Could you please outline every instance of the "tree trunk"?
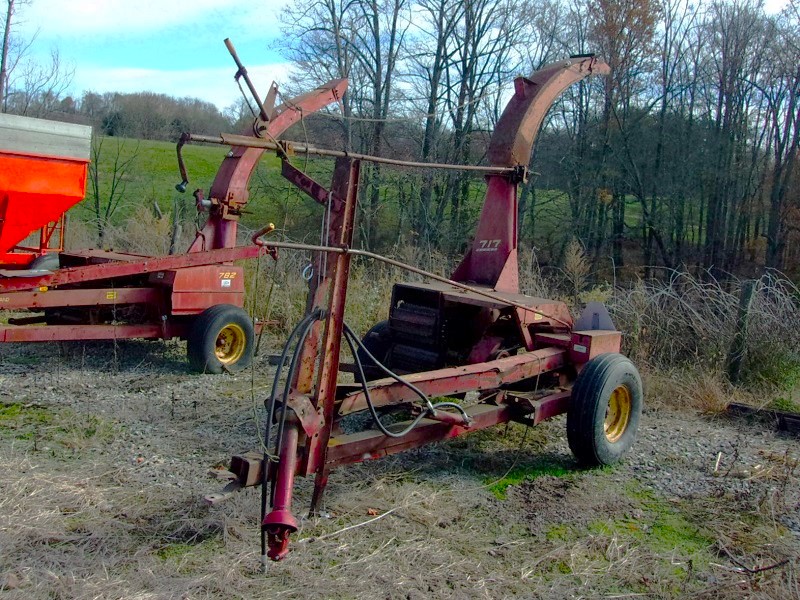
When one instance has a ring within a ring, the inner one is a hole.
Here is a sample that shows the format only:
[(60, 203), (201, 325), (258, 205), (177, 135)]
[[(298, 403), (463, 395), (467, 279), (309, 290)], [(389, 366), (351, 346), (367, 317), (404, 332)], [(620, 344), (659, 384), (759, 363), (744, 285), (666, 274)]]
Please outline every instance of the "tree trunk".
[(9, 44), (12, 18), (14, 10), (14, 6), (15, 0), (7, 0), (7, 12), (4, 29), (2, 48), (0, 55), (0, 112), (5, 112), (7, 88), (7, 67)]

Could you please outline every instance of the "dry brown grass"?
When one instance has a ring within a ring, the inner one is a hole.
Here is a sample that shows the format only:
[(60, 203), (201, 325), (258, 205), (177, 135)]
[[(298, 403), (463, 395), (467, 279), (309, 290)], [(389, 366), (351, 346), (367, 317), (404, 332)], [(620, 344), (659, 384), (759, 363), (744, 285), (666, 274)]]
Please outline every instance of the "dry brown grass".
[[(217, 508), (206, 509), (198, 499), (213, 486), (202, 473), (255, 439), (250, 388), (258, 404), (268, 389), (269, 369), (257, 362), (258, 379), (222, 379), (180, 391), (186, 375), (173, 376), (166, 384), (147, 372), (132, 391), (115, 379), (103, 393), (116, 400), (103, 425), (113, 436), (85, 433), (98, 407), (80, 403), (89, 388), (69, 388), (61, 397), (81, 408), (64, 412), (58, 403), (45, 407), (52, 414), (32, 439), (16, 437), (20, 429), (0, 436), (0, 581), (3, 598), (198, 598), (213, 597), (412, 598), (515, 597), (798, 598), (797, 542), (784, 521), (799, 510), (797, 457), (788, 450), (745, 459), (743, 433), (722, 422), (731, 444), (712, 492), (679, 499), (642, 494), (625, 486), (639, 476), (635, 468), (571, 473), (567, 482), (555, 474), (512, 485), (507, 501), (492, 496), (487, 482), (545, 452), (561, 469), (573, 466), (563, 441), (562, 421), (537, 428), (533, 444), (520, 454), (518, 427), (505, 439), (496, 431), (333, 473), (326, 497), (325, 518), (303, 519), (290, 559), (259, 573), (257, 544), (258, 498), (250, 489)], [(745, 398), (719, 375), (730, 340), (739, 295), (736, 281), (728, 288), (677, 274), (668, 282), (640, 283), (632, 289), (611, 290), (609, 303), (630, 354), (646, 374), (648, 418), (664, 413), (663, 427), (697, 418), (694, 411), (717, 413), (732, 398)], [(248, 306), (259, 317), (278, 321), (265, 345), (273, 351), (304, 312), (306, 284), (301, 275), (310, 257), (285, 251), (278, 263), (248, 261)], [(797, 323), (796, 289), (772, 276), (763, 279), (752, 310), (750, 357), (762, 356)], [(392, 281), (406, 279), (401, 272), (354, 263), (346, 320), (360, 333), (387, 316)], [(150, 214), (126, 232), (124, 250), (163, 253), (163, 246), (147, 246), (146, 234), (169, 226)], [(533, 257), (522, 256), (522, 288), (542, 297), (559, 297), (558, 286), (542, 277)], [(446, 276), (454, 265), (444, 257), (400, 247), (393, 255)], [(167, 450), (174, 452), (174, 465), (158, 468), (159, 478), (146, 478), (137, 466), (138, 453), (172, 459)], [(588, 290), (578, 256), (566, 269), (574, 273), (571, 288), (559, 293), (571, 301)], [(299, 480), (294, 501), (300, 516), (309, 502), (312, 481)], [(566, 513), (566, 520), (582, 525), (561, 530), (534, 524)], [(577, 500), (604, 495), (621, 499), (612, 510)], [(651, 533), (666, 522), (677, 532), (673, 547), (664, 546), (668, 533)], [(99, 374), (81, 360), (79, 371), (94, 386)], [(177, 391), (181, 409), (171, 418), (169, 394)], [(359, 528), (342, 530), (369, 520), (375, 512), (386, 517)], [(657, 464), (668, 458), (660, 451), (650, 459)], [(81, 245), (79, 227), (71, 243)]]
[[(646, 597), (789, 598), (798, 585), (795, 562), (755, 575), (744, 572), (714, 544), (721, 543), (742, 565), (762, 567), (795, 555), (781, 518), (795, 509), (798, 490), (796, 453), (783, 441), (770, 453), (754, 457), (745, 448), (735, 460), (727, 455), (717, 478), (720, 492), (672, 502), (636, 486), (638, 453), (615, 470), (575, 472), (564, 441), (563, 420), (546, 423), (525, 436), (521, 426), (482, 432), (448, 443), (334, 471), (325, 498), (325, 518), (303, 519), (289, 558), (260, 574), (258, 563), (258, 493), (251, 489), (210, 510), (199, 499), (217, 487), (203, 473), (230, 453), (255, 444), (248, 377), (197, 376), (175, 373), (173, 364), (152, 364), (159, 351), (144, 358), (124, 357), (125, 363), (114, 376), (101, 366), (102, 355), (44, 358), (20, 371), (35, 374), (38, 384), (18, 375), (3, 375), (23, 396), (48, 387), (47, 403), (29, 405), (25, 414), (0, 422), (0, 574), (6, 585), (3, 598), (399, 598), (606, 597), (642, 594)], [(538, 476), (510, 485), (505, 501), (491, 494), (490, 483), (514, 468), (540, 468), (542, 458), (567, 474)], [(314, 481), (300, 479), (295, 493), (295, 514), (303, 516)], [(646, 430), (668, 432), (691, 414), (674, 417), (666, 416)], [(270, 370), (259, 362), (255, 385), (260, 395)], [(646, 460), (667, 460), (660, 449)], [(37, 441), (26, 435), (38, 426)], [(720, 423), (733, 436), (736, 428)]]
[(722, 374), (685, 369), (665, 370), (645, 366), (642, 370), (646, 398), (648, 407), (656, 409), (668, 409), (677, 410), (690, 409), (708, 415), (715, 415), (724, 412), (731, 402), (750, 404), (757, 404), (759, 398), (750, 391), (732, 386)]
[[(721, 283), (714, 281), (702, 281), (686, 273), (674, 272), (668, 281), (640, 282), (632, 288), (617, 290), (608, 305), (618, 327), (625, 333), (625, 349), (633, 358), (659, 368), (692, 367), (698, 370), (717, 372), (724, 371), (727, 357), (734, 337), (742, 282), (734, 279)], [(792, 283), (774, 273), (767, 273), (757, 282), (756, 291), (749, 311), (744, 372), (751, 382), (763, 377), (771, 363), (784, 360), (795, 360), (800, 354), (800, 343), (794, 333), (794, 325), (800, 318), (800, 294)]]

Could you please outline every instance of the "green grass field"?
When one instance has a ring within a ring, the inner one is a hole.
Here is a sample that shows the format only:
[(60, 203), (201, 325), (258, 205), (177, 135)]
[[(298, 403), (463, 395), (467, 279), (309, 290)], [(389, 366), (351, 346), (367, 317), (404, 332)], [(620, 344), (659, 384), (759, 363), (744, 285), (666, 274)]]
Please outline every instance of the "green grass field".
[[(122, 231), (145, 222), (156, 213), (156, 205), (166, 218), (159, 235), (169, 235), (169, 220), (177, 213), (186, 234), (194, 228), (195, 212), (192, 191), (200, 187), (208, 194), (215, 176), (227, 152), (227, 147), (207, 145), (186, 145), (183, 151), (190, 181), (186, 193), (180, 194), (174, 187), (180, 180), (174, 143), (120, 138), (103, 138), (99, 163), (100, 197), (105, 201), (113, 181), (114, 165), (132, 159), (121, 182), (124, 187), (123, 197), (110, 223)], [(250, 200), (241, 221), (244, 231), (254, 230), (272, 222), (289, 237), (295, 239), (311, 239), (318, 234), (322, 209), (285, 181), (280, 174), (280, 160), (275, 153), (267, 151), (250, 179)], [(547, 261), (556, 258), (575, 233), (571, 225), (571, 212), (567, 195), (559, 190), (538, 189), (532, 213), (527, 216), (520, 232), (522, 242), (536, 247)], [(381, 203), (376, 216), (379, 246), (384, 248), (400, 243), (414, 242), (415, 236), (408, 214), (409, 209), (401, 204), (417, 191), (420, 180), (409, 179), (418, 174), (384, 167), (381, 177)], [(462, 227), (456, 232), (451, 231), (448, 212), (446, 208), (439, 236), (448, 241), (441, 249), (448, 251), (461, 249), (461, 243), (471, 236), (479, 216), (485, 191), (485, 182), (477, 176), (473, 181), (467, 205), (462, 208)], [(324, 186), (329, 186), (333, 163), (330, 159), (295, 156), (291, 161)], [(632, 197), (628, 197), (626, 208), (626, 238), (635, 245), (642, 238), (642, 206)], [(92, 186), (87, 186), (87, 200), (72, 209), (71, 217), (90, 224), (93, 217)], [(92, 244), (85, 234), (79, 242)], [(365, 177), (362, 172), (362, 190), (366, 191)], [(89, 227), (89, 238), (94, 230)]]
[[(155, 203), (166, 216), (177, 210), (181, 220), (193, 221), (195, 212), (193, 190), (201, 187), (207, 196), (228, 148), (208, 145), (186, 145), (183, 154), (190, 181), (186, 192), (182, 194), (174, 188), (180, 180), (175, 144), (168, 142), (119, 138), (104, 138), (101, 147), (98, 176), (101, 201), (106, 201), (113, 183), (115, 163), (121, 164), (130, 159), (130, 164), (121, 180), (123, 197), (111, 220), (112, 225), (124, 228), (129, 218), (140, 219), (143, 210), (156, 213)], [(320, 208), (304, 198), (280, 176), (280, 161), (274, 153), (266, 151), (250, 180), (250, 200), (241, 223), (246, 229), (256, 229), (271, 221), (294, 236), (301, 236), (310, 231), (317, 231)], [(295, 159), (295, 163), (304, 168), (324, 186), (330, 181), (331, 161)], [(70, 211), (71, 218), (90, 223), (94, 217), (91, 185), (87, 185), (87, 198)]]

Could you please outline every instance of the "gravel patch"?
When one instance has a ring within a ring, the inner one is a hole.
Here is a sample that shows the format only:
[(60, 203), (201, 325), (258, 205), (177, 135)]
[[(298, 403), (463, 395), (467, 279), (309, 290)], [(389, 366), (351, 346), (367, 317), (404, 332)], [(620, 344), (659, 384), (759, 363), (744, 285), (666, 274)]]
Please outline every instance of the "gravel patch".
[[(258, 494), (250, 489), (218, 507), (204, 508), (201, 497), (222, 487), (208, 476), (209, 469), (226, 463), (232, 454), (259, 446), (254, 411), (268, 393), (273, 371), (262, 357), (251, 371), (229, 376), (189, 374), (180, 344), (134, 343), (0, 346), (0, 404), (18, 404), (40, 416), (18, 431), (0, 430), (0, 579), (9, 598), (64, 597), (108, 597), (175, 598), (253, 596), (393, 598), (422, 597), (599, 597), (616, 590), (659, 597), (683, 597), (683, 591), (726, 590), (738, 567), (717, 547), (715, 562), (724, 566), (687, 567), (673, 555), (646, 550), (646, 537), (618, 540), (616, 534), (591, 529), (598, 522), (638, 524), (653, 518), (633, 491), (711, 522), (715, 505), (732, 524), (739, 509), (744, 521), (773, 522), (776, 539), (744, 543), (760, 534), (719, 524), (718, 543), (749, 564), (765, 564), (782, 556), (795, 562), (800, 554), (800, 497), (798, 440), (775, 431), (766, 423), (705, 416), (692, 411), (645, 410), (634, 450), (615, 468), (578, 472), (567, 446), (563, 416), (532, 430), (523, 446), (497, 430), (332, 472), (322, 519), (304, 519), (294, 541), (336, 534), (321, 541), (296, 542), (289, 558), (260, 576), (257, 555)], [(491, 483), (517, 467), (542, 458), (568, 472), (568, 476), (544, 475), (509, 486), (505, 501), (491, 495)], [(301, 478), (296, 485), (296, 515), (304, 516), (313, 481)], [(773, 583), (762, 578), (759, 585), (777, 591), (759, 597), (782, 597), (791, 582), (776, 569)], [(335, 532), (389, 510), (395, 512), (375, 523), (340, 535)], [(569, 537), (553, 537), (554, 526), (570, 527)], [(677, 564), (687, 572), (675, 581)]]

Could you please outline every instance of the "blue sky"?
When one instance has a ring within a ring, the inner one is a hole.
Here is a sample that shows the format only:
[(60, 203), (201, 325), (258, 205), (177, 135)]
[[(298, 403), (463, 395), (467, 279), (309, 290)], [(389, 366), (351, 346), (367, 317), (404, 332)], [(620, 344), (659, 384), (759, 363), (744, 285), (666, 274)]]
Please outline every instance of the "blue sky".
[[(31, 0), (29, 6), (21, 6), (16, 17), (15, 33), (29, 39), (37, 35), (30, 52), (45, 62), (52, 48), (58, 47), (63, 61), (76, 69), (70, 92), (78, 97), (84, 90), (129, 92), (148, 91), (205, 99), (224, 109), (241, 96), (232, 78), (236, 68), (223, 44), (223, 38), (230, 37), (262, 96), (274, 79), (280, 85), (286, 78), (289, 68), (275, 48), (281, 42), (279, 11), (289, 2), (273, 0)], [(787, 0), (766, 0), (767, 12), (776, 12)]]
[(281, 82), (288, 74), (288, 67), (274, 47), (280, 38), (279, 10), (286, 2), (255, 0), (248, 2), (229, 0), (32, 0), (29, 6), (21, 6), (15, 18), (15, 33), (29, 39), (36, 34), (31, 54), (46, 62), (52, 48), (57, 47), (63, 61), (76, 69), (70, 92), (78, 96), (85, 90), (130, 92), (150, 91), (205, 99), (223, 108), (241, 96), (233, 79), (235, 66), (223, 43), (224, 38), (230, 37), (257, 87), (264, 94), (272, 80)]

